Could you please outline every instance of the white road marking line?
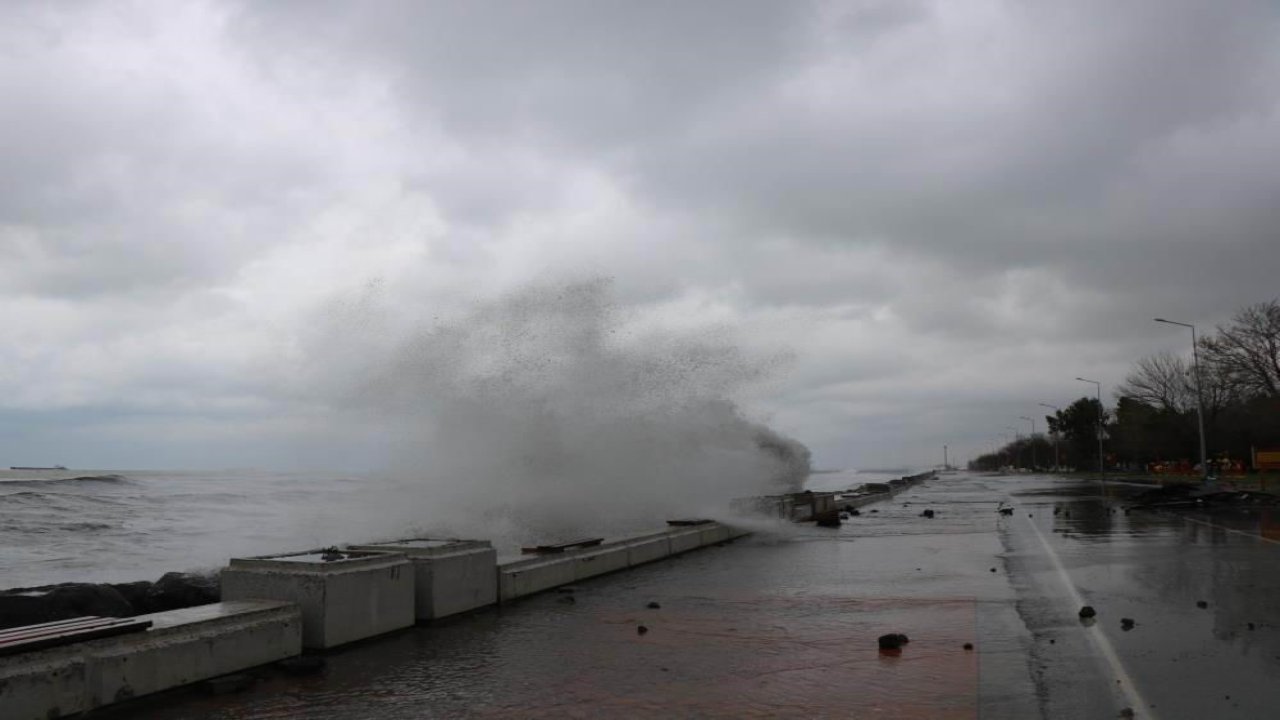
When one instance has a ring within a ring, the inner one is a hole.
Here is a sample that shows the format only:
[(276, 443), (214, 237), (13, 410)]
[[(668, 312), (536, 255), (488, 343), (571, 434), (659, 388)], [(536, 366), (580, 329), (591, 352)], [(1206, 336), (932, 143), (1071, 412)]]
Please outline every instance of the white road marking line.
[[(1100, 654), (1116, 677), (1120, 680), (1120, 690), (1131, 708), (1144, 717), (1154, 720), (1155, 714), (1143, 698), (1132, 678), (1124, 667), (1108, 638), (1099, 625), (1095, 624), (1084, 628)], [(1029, 518), (1025, 518), (1052, 562), (1062, 584), (1077, 607), (1082, 607), (1085, 603), (1072, 581), (1055, 550), (1051, 546), (1036, 524)]]

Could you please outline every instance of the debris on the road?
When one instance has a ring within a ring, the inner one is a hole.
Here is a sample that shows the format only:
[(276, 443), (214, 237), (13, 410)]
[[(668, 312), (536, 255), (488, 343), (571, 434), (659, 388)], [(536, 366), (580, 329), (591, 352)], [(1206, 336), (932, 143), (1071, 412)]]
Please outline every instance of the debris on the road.
[(1080, 619), (1088, 619), (1096, 616), (1096, 611), (1092, 606), (1086, 605), (1080, 609), (1078, 614)]
[(1012, 516), (1014, 510), (1011, 506), (1007, 508), (999, 508), (999, 513), (1003, 516)]
[(1121, 629), (1126, 632), (1133, 629), (1135, 625), (1135, 621), (1131, 618), (1121, 618)]
[(1248, 630), (1252, 631), (1255, 630), (1255, 623), (1251, 622), (1248, 622), (1247, 625)]
[(1135, 717), (1135, 713), (1131, 708), (1125, 707), (1119, 713), (1119, 718), (1130, 719)]
[(637, 628), (637, 635), (645, 635), (648, 631), (647, 626), (643, 625), (639, 625)]
[(649, 609), (660, 609), (661, 605), (655, 601), (651, 601), (645, 606)]
[(993, 567), (989, 569), (991, 573), (995, 573), (997, 572), (997, 568)]
[(1243, 507), (1267, 507), (1280, 506), (1280, 497), (1272, 494), (1244, 491), (1226, 491), (1206, 492), (1199, 484), (1173, 484), (1151, 489), (1136, 496), (1130, 508), (1145, 509), (1183, 509), (1206, 510)]
[(935, 511), (931, 509), (925, 509), (921, 514), (921, 516), (927, 518), (931, 518), (935, 517)]
[(963, 649), (969, 651), (973, 650), (974, 647), (972, 643), (968, 642), (967, 642), (963, 644)]
[(878, 638), (878, 645), (881, 650), (897, 650), (909, 642), (909, 638), (905, 634), (899, 633), (891, 633), (883, 635)]
[(1199, 600), (1196, 604), (1198, 608), (1203, 609), (1207, 609), (1208, 605), (1207, 601)]

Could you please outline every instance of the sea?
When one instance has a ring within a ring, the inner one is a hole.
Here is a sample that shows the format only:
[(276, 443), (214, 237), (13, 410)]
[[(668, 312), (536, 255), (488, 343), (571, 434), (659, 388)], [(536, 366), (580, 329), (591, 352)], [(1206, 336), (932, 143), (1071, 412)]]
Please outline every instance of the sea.
[[(388, 505), (370, 498), (394, 499), (408, 490), (403, 480), (375, 476), (252, 471), (0, 470), (0, 590), (68, 582), (120, 582), (154, 580), (167, 571), (208, 571), (224, 566), (229, 558), (307, 550), (332, 545), (418, 536), (430, 530), (395, 521), (379, 522), (378, 514)], [(869, 472), (850, 470), (814, 473), (807, 482), (808, 489), (829, 492), (911, 473), (905, 469)]]

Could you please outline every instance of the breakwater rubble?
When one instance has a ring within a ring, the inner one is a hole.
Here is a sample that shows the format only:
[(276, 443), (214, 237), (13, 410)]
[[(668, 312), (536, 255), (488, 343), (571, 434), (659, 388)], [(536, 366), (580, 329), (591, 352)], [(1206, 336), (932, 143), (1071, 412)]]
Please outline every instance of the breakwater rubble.
[(39, 587), (19, 588), (0, 591), (0, 629), (49, 622), (83, 616), (126, 617), (178, 609), (218, 602), (220, 598), (219, 579), (217, 573), (168, 572), (155, 581), (141, 581), (122, 583), (64, 583)]

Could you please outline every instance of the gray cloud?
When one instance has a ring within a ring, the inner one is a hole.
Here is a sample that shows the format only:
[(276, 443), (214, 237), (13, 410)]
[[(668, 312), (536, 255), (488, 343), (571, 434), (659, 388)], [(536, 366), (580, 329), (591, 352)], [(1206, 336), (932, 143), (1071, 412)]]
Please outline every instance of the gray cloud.
[[(1269, 2), (858, 2), (252, 3), (210, 0), (189, 4), (10, 4), (3, 10), (0, 125), (0, 328), (18, 343), (0, 352), (0, 398), (9, 414), (46, 406), (149, 422), (151, 406), (173, 407), (169, 426), (207, 427), (228, 406), (287, 437), (313, 437), (294, 420), (309, 404), (277, 379), (307, 365), (294, 342), (333, 299), (376, 279), (410, 311), (432, 317), (537, 280), (607, 275), (641, 323), (735, 328), (744, 343), (792, 355), (788, 372), (755, 391), (754, 408), (815, 447), (819, 465), (932, 461), (935, 444), (981, 449), (1014, 418), (1085, 393), (1076, 374), (1116, 383), (1137, 356), (1186, 344), (1149, 320), (1161, 314), (1209, 325), (1276, 292), (1280, 137), (1280, 16)], [(183, 463), (197, 443), (175, 430), (165, 455)]]

